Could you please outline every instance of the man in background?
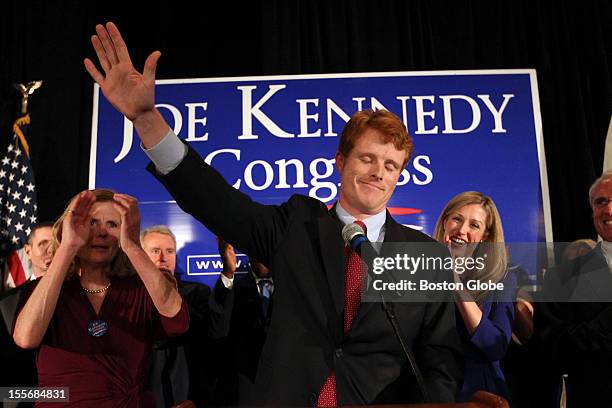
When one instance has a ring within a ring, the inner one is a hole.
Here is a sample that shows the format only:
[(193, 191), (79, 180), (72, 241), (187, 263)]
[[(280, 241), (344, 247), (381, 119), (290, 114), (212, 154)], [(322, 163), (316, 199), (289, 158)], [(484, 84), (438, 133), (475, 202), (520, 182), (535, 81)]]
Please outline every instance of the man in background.
[(612, 379), (612, 280), (612, 171), (606, 171), (592, 185), (589, 192), (589, 201), (592, 209), (594, 226), (602, 241), (590, 252), (549, 270), (545, 273), (540, 313), (536, 313), (536, 331), (541, 335), (542, 349), (548, 352), (548, 356), (554, 366), (556, 378), (567, 375), (567, 407), (605, 407), (612, 406), (612, 395), (609, 390)]
[[(24, 247), (24, 252), (28, 259), (30, 264), (31, 275), (29, 280), (33, 281), (45, 275), (53, 257), (52, 248), (51, 244), (53, 239), (52, 232), (53, 223), (49, 222), (43, 222), (34, 226), (28, 236), (26, 245)], [(11, 332), (14, 318), (15, 311), (21, 295), (25, 287), (29, 286), (28, 281), (26, 283), (5, 293), (0, 296), (0, 311), (4, 321), (4, 325), (9, 333)]]
[(158, 341), (154, 345), (150, 370), (150, 386), (155, 393), (157, 407), (163, 408), (175, 405), (189, 399), (197, 406), (208, 406), (215, 405), (214, 387), (217, 381), (217, 344), (212, 337), (216, 335), (223, 336), (227, 331), (222, 327), (223, 306), (214, 304), (209, 306), (210, 290), (208, 286), (195, 282), (185, 282), (177, 278), (176, 269), (176, 238), (168, 226), (156, 225), (143, 230), (141, 234), (141, 244), (148, 256), (160, 270), (176, 277), (179, 291), (189, 306), (190, 324), (189, 330), (183, 335)]
[(34, 280), (44, 275), (46, 272), (53, 258), (52, 247), (53, 236), (52, 231), (53, 223), (49, 222), (43, 222), (45, 223), (40, 223), (34, 227), (28, 237), (26, 245), (24, 247), (24, 252), (30, 262), (30, 268), (32, 272), (30, 280)]
[[(52, 222), (42, 222), (32, 228), (23, 250), (30, 263), (31, 275), (29, 281), (0, 295), (0, 314), (2, 318), (0, 322), (0, 360), (4, 369), (0, 371), (0, 386), (16, 386), (23, 387), (37, 385), (37, 373), (35, 361), (35, 351), (21, 349), (15, 345), (11, 335), (16, 310), (23, 292), (31, 283), (45, 275), (53, 257), (52, 248)], [(12, 403), (7, 403), (7, 408)]]
[(256, 399), (255, 380), (259, 360), (266, 337), (272, 314), (274, 286), (271, 270), (254, 258), (249, 258), (249, 265), (247, 273), (235, 274), (238, 265), (236, 255), (233, 246), (218, 238), (219, 253), (223, 262), (223, 271), (219, 278), (223, 285), (217, 284), (217, 293), (226, 292), (223, 296), (227, 296), (231, 292), (232, 303), (229, 333), (223, 346), (228, 348), (226, 364), (223, 364), (221, 380), (227, 404), (233, 405), (237, 404), (241, 405), (250, 404)]

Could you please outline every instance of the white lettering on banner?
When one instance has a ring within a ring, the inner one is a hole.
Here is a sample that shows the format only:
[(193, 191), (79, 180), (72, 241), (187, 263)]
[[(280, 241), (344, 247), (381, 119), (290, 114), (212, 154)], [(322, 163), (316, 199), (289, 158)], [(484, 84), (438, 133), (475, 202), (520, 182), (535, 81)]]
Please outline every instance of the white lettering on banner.
[(423, 180), (418, 178), (417, 177), (416, 173), (411, 176), (407, 169), (402, 170), (402, 172), (398, 181), (397, 186), (402, 186), (408, 184), (412, 180), (415, 185), (427, 185), (433, 181), (433, 174), (431, 170), (423, 165), (422, 166), (422, 162), (426, 162), (427, 164), (431, 164), (430, 156), (424, 155), (418, 155), (413, 158), (412, 162), (413, 168), (426, 177)]
[(425, 161), (429, 166), (431, 163), (429, 156), (420, 155), (413, 158), (413, 166), (415, 170), (416, 170), (425, 176), (424, 180), (417, 178), (416, 174), (413, 174), (412, 180), (415, 185), (426, 185), (432, 182), (433, 178), (433, 174), (431, 170), (427, 167), (421, 164)]
[(207, 121), (207, 117), (205, 116), (201, 118), (196, 118), (196, 108), (200, 108), (204, 111), (206, 111), (208, 105), (206, 101), (201, 103), (186, 103), (185, 105), (188, 109), (188, 136), (185, 140), (190, 142), (207, 141), (208, 139), (208, 132), (207, 132), (200, 136), (195, 136), (195, 131), (196, 123), (201, 123), (205, 128)]
[[(439, 97), (443, 100), (444, 120), (445, 126), (442, 133), (446, 134), (457, 133), (469, 133), (476, 129), (480, 123), (481, 117), (480, 108), (475, 100), (465, 95), (445, 95)], [(462, 100), (468, 102), (471, 109), (472, 117), (472, 122), (470, 126), (464, 129), (454, 129), (453, 126), (452, 120), (451, 101), (453, 100)]]
[(408, 169), (403, 169), (396, 185), (399, 186), (407, 185), (410, 180), (410, 173), (406, 170)]
[(402, 120), (404, 124), (408, 124), (407, 102), (406, 101), (411, 98), (408, 96), (399, 96), (395, 98), (400, 101), (402, 110)]
[[(320, 182), (320, 180), (330, 177), (333, 173), (334, 169), (335, 159), (317, 158), (310, 163), (309, 168), (310, 173), (313, 177), (311, 181), (312, 188), (309, 191), (309, 196), (317, 198), (323, 202), (327, 202), (336, 198), (337, 194), (337, 185), (332, 182)], [(320, 189), (329, 189), (329, 194), (325, 196), (318, 195)], [(322, 174), (318, 172), (318, 166), (320, 162), (324, 165), (325, 170)]]
[(376, 110), (388, 110), (389, 112), (389, 109), (385, 106), (377, 99), (375, 97), (371, 97), (370, 100), (370, 105), (371, 109)]
[(415, 100), (416, 114), (417, 124), (417, 128), (414, 133), (417, 134), (438, 134), (438, 127), (437, 125), (430, 129), (425, 129), (425, 117), (430, 117), (431, 119), (435, 119), (435, 110), (425, 111), (424, 102), (426, 100), (433, 104), (435, 99), (436, 98), (432, 95), (427, 96), (413, 96), (413, 100)]
[(332, 111), (338, 115), (345, 123), (350, 120), (350, 116), (345, 112), (331, 99), (327, 97), (326, 101), (327, 109), (326, 115), (327, 113), (327, 132), (323, 135), (327, 137), (330, 136), (338, 136), (338, 134), (333, 131), (332, 122)]
[(174, 125), (173, 126), (171, 125), (172, 128), (174, 133), (178, 135), (182, 128), (182, 124), (183, 122), (181, 113), (178, 108), (172, 105), (168, 104), (156, 104), (155, 106), (159, 109), (161, 108), (166, 109), (171, 112), (171, 113), (173, 117), (173, 121)]
[[(247, 165), (245, 169), (244, 176), (246, 185), (250, 188), (256, 191), (266, 190), (272, 183), (274, 179), (274, 171), (271, 165), (263, 160), (254, 160)], [(264, 170), (265, 174), (265, 182), (261, 185), (256, 185), (253, 179), (252, 172), (253, 174), (253, 168), (257, 165), (261, 165)]]
[[(131, 149), (133, 140), (133, 123), (128, 119), (124, 116), (123, 142), (122, 147), (119, 153), (114, 159), (114, 163), (117, 163), (127, 156)], [(178, 135), (182, 127), (182, 118), (181, 113), (175, 106), (168, 104), (156, 104), (155, 106), (159, 109), (166, 109), (170, 111), (173, 117), (174, 126), (172, 126), (174, 133)]]
[[(481, 125), (484, 113), (491, 115), (493, 122), (492, 133), (506, 133), (503, 116), (514, 94), (502, 94), (503, 99), (497, 107), (489, 94), (478, 94), (476, 98), (465, 95), (438, 95), (395, 96), (394, 101), (399, 102), (402, 120), (415, 135), (452, 134), (466, 134), (474, 131)], [(294, 131), (297, 133), (297, 139), (322, 137), (322, 129), (326, 127), (323, 137), (336, 137), (351, 116), (333, 100), (327, 97), (322, 107), (318, 98), (312, 99), (295, 99), (297, 105)], [(253, 119), (257, 120), (272, 136), (287, 139), (296, 138), (295, 134), (283, 129), (275, 122), (275, 118), (263, 113), (264, 104), (288, 86), (285, 84), (269, 85), (268, 90), (260, 99), (253, 103), (253, 93), (258, 86), (237, 86), (242, 95), (242, 133), (237, 136), (237, 140), (258, 140), (259, 136), (253, 132)], [(204, 142), (209, 140), (209, 132), (198, 133), (196, 127), (206, 128), (208, 123), (206, 113), (208, 109), (208, 101), (184, 103), (185, 110), (170, 104), (155, 104), (158, 109), (169, 112), (173, 118), (168, 122), (177, 136), (183, 128), (183, 114), (187, 123), (187, 135), (185, 140), (191, 142)], [(120, 152), (113, 161), (117, 163), (127, 156), (131, 150), (133, 142), (133, 124), (124, 117), (123, 142)], [(371, 109), (394, 109), (387, 100), (386, 105), (375, 97), (356, 96), (351, 98), (357, 111), (364, 109), (367, 100)], [(467, 104), (467, 127), (457, 128), (453, 119), (460, 104)], [(409, 101), (413, 101), (414, 119), (409, 116)], [(342, 119), (336, 123), (337, 129), (334, 129), (334, 118)], [(441, 117), (436, 116), (441, 107)], [(414, 127), (408, 125), (414, 121)]]
[[(217, 155), (224, 153), (228, 153), (233, 155), (236, 157), (237, 161), (240, 161), (240, 150), (234, 149), (219, 149), (208, 154), (204, 159), (204, 160), (208, 165), (213, 166), (212, 161)], [(240, 189), (241, 180), (239, 179), (231, 186), (236, 189)]]
[[(398, 96), (394, 99), (400, 101), (403, 123), (408, 126), (408, 100), (414, 100), (416, 123), (414, 134), (439, 134), (439, 126), (427, 127), (426, 120), (434, 121), (436, 117), (435, 103), (437, 98), (442, 101), (444, 125), (443, 134), (461, 134), (473, 132), (481, 124), (481, 110), (476, 99), (466, 95), (441, 95), (437, 97), (433, 95), (426, 95), (422, 96)], [(251, 108), (252, 92), (257, 86), (248, 86), (238, 87), (243, 93), (243, 133), (237, 139), (255, 139), (259, 136), (252, 134), (252, 116), (256, 117), (274, 136), (293, 139), (294, 135), (281, 129), (272, 119), (261, 112), (261, 106), (286, 85), (271, 85), (269, 91)], [(319, 123), (319, 114), (309, 109), (309, 105), (319, 108), (319, 99), (295, 99), (298, 105), (299, 131), (297, 137), (309, 138), (321, 136), (321, 129), (309, 129), (308, 122)], [(492, 131), (494, 133), (505, 133), (502, 115), (513, 94), (503, 94), (504, 99), (500, 107), (496, 108), (491, 101), (490, 95), (476, 95), (484, 104), (493, 117), (495, 125)], [(453, 116), (452, 101), (466, 101), (471, 109), (471, 123), (466, 129), (455, 129), (453, 125)], [(346, 122), (350, 119), (349, 115), (339, 107), (337, 103), (328, 97), (326, 101), (327, 131), (324, 136), (335, 136), (339, 134), (332, 128), (332, 112), (336, 114)], [(384, 109), (391, 110), (375, 97), (369, 97), (369, 108), (376, 110)], [(360, 96), (351, 98), (356, 104), (356, 111), (363, 110), (366, 97)]]
[(360, 111), (363, 110), (363, 100), (364, 102), (366, 98), (362, 97), (355, 97), (351, 99), (357, 103), (356, 110), (356, 111)]
[(506, 131), (503, 127), (502, 118), (503, 113), (510, 99), (516, 95), (512, 94), (503, 94), (504, 99), (502, 104), (500, 108), (497, 110), (490, 100), (490, 95), (480, 94), (476, 96), (483, 101), (492, 114), (494, 119), (495, 125), (494, 130), (493, 128), (492, 133), (506, 133)]
[[(336, 198), (338, 193), (338, 185), (332, 181), (327, 180), (334, 174), (335, 159), (315, 158), (309, 163), (308, 168), (310, 179), (307, 185), (304, 163), (298, 158), (275, 160), (274, 165), (261, 159), (254, 160), (246, 165), (243, 172), (243, 176), (246, 186), (252, 190), (259, 191), (270, 188), (275, 181), (278, 182), (272, 187), (279, 190), (293, 188), (304, 188), (311, 187), (308, 192), (309, 196), (327, 202)], [(430, 158), (424, 155), (418, 155), (411, 161), (416, 172), (411, 175), (405, 168), (398, 184), (399, 186), (407, 184), (411, 181), (416, 185), (427, 185), (433, 180), (433, 172), (422, 163), (432, 164)], [(229, 154), (236, 158), (237, 163), (241, 161), (241, 151), (237, 149), (219, 149), (208, 154), (204, 159), (206, 163), (214, 167), (213, 159), (222, 154)], [(287, 170), (290, 164), (294, 170), (295, 182), (290, 184)], [(232, 185), (235, 189), (240, 189), (242, 178), (235, 179)], [(263, 169), (263, 179), (256, 176), (261, 173)], [(417, 173), (421, 174), (424, 178), (418, 178)], [(227, 181), (232, 184), (232, 179)], [(321, 172), (321, 164), (323, 167)]]
[(319, 99), (299, 99), (295, 101), (299, 104), (300, 131), (297, 137), (320, 137), (321, 133), (321, 129), (316, 130), (314, 133), (308, 133), (308, 120), (312, 120), (316, 123), (318, 120), (319, 114), (308, 114), (308, 104), (312, 104), (316, 107), (318, 107)]
[[(377, 98), (373, 97), (370, 97), (370, 104), (369, 108), (375, 110), (390, 110), (380, 102)], [(363, 102), (368, 98), (362, 97), (355, 97), (351, 99), (357, 103), (356, 107), (356, 111), (360, 111), (364, 109), (363, 104)]]
[(272, 135), (283, 138), (293, 138), (294, 135), (283, 130), (266, 115), (261, 111), (261, 107), (277, 92), (282, 89), (286, 88), (286, 85), (269, 85), (269, 91), (254, 105), (252, 105), (252, 92), (258, 86), (239, 86), (236, 88), (242, 91), (242, 119), (243, 127), (242, 134), (237, 138), (241, 140), (250, 139), (256, 139), (259, 137), (253, 134), (252, 127), (252, 118), (255, 117)]
[[(306, 188), (309, 186), (304, 183), (304, 168), (303, 164), (300, 160), (296, 159), (291, 159), (289, 160), (283, 159), (275, 161), (275, 164), (277, 164), (279, 169), (279, 181), (275, 188), (282, 189), (286, 189), (291, 187), (296, 188)], [(296, 183), (291, 186), (287, 183), (287, 166), (290, 164), (295, 165)]]
[[(207, 270), (212, 268), (214, 270), (222, 270), (223, 268), (223, 261), (220, 259), (215, 259), (211, 260), (205, 260), (195, 261), (196, 268), (199, 270)], [(236, 265), (237, 269), (240, 268), (242, 262), (241, 258), (236, 260)]]
[(123, 136), (123, 142), (122, 147), (118, 155), (114, 159), (114, 163), (117, 163), (127, 156), (131, 149), (133, 140), (133, 124), (131, 121), (124, 117)]
[[(447, 134), (453, 134), (468, 133), (473, 131), (480, 125), (481, 119), (481, 110), (476, 100), (464, 95), (445, 95), (440, 97), (443, 101), (445, 127), (442, 133)], [(453, 100), (462, 100), (468, 103), (472, 112), (472, 123), (468, 128), (462, 129), (453, 129), (451, 102)], [(503, 128), (502, 115), (509, 101), (515, 95), (509, 94), (503, 94), (504, 99), (500, 108), (497, 110), (490, 100), (490, 95), (477, 95), (478, 98), (482, 100), (491, 113), (493, 117), (495, 125), (491, 133), (504, 133), (507, 131)]]

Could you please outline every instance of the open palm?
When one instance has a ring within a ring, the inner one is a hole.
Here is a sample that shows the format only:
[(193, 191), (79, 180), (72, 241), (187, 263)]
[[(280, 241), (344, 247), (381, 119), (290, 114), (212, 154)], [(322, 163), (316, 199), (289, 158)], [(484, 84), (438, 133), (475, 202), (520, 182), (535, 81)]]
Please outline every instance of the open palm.
[(85, 59), (84, 63), (87, 70), (92, 77), (99, 85), (104, 95), (114, 107), (129, 119), (134, 120), (141, 114), (154, 109), (155, 97), (154, 93), (156, 64), (161, 54), (158, 50), (148, 56), (142, 74), (135, 69), (131, 61), (127, 47), (118, 29), (113, 23), (109, 22), (105, 25), (96, 25), (96, 35), (92, 36), (91, 40), (104, 75), (99, 71), (90, 59)]
[(95, 200), (94, 194), (89, 190), (78, 195), (72, 202), (71, 207), (63, 221), (62, 228), (62, 242), (79, 248), (85, 245), (88, 241), (91, 228), (90, 225), (90, 218), (89, 214)]
[(113, 205), (120, 214), (121, 220), (120, 245), (124, 250), (132, 246), (140, 247), (140, 241), (139, 237), (140, 231), (140, 213), (137, 199), (129, 195), (116, 193), (113, 197), (114, 201)]

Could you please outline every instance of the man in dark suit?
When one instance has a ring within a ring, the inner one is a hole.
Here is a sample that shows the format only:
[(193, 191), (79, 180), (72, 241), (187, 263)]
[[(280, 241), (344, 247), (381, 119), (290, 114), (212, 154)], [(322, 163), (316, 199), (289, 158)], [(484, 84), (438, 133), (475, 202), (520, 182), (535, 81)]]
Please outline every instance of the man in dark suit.
[(158, 268), (176, 278), (179, 291), (189, 306), (190, 324), (189, 330), (182, 335), (157, 341), (154, 345), (151, 360), (149, 380), (151, 388), (155, 393), (157, 407), (163, 408), (178, 404), (189, 399), (198, 406), (210, 406), (216, 404), (216, 396), (214, 390), (217, 380), (217, 370), (220, 366), (215, 348), (219, 346), (214, 338), (227, 335), (231, 304), (216, 303), (210, 298), (211, 291), (208, 286), (195, 282), (181, 281), (176, 275), (176, 238), (168, 226), (156, 225), (142, 230), (140, 238), (143, 249)]
[(612, 171), (608, 171), (594, 182), (588, 195), (593, 213), (594, 226), (602, 240), (593, 250), (585, 255), (551, 269), (545, 275), (542, 302), (535, 314), (536, 332), (539, 332), (542, 349), (548, 353), (558, 380), (562, 374), (567, 374), (567, 407), (612, 407), (612, 395), (609, 388), (612, 383)]
[[(228, 405), (250, 405), (256, 398), (255, 380), (259, 358), (265, 341), (272, 314), (272, 309), (274, 286), (271, 270), (254, 258), (249, 258), (249, 265), (247, 273), (241, 274), (234, 278), (237, 267), (236, 255), (233, 247), (219, 238), (219, 251), (223, 264), (223, 271), (216, 286), (222, 289), (214, 294), (222, 293), (232, 298), (231, 315), (229, 333), (224, 344), (227, 349), (227, 360), (222, 369), (223, 373), (220, 379), (220, 383), (224, 383), (225, 394), (229, 397), (226, 401)], [(233, 280), (231, 289), (227, 289), (223, 281)]]
[[(414, 377), (380, 303), (359, 303), (359, 271), (353, 253), (345, 247), (341, 234), (343, 225), (363, 220), (370, 241), (433, 243), (432, 239), (393, 220), (386, 207), (412, 150), (412, 142), (401, 120), (388, 111), (362, 111), (355, 114), (343, 130), (335, 163), (342, 179), (339, 200), (331, 211), (321, 201), (296, 194), (280, 206), (267, 206), (256, 203), (232, 187), (193, 150), (178, 139), (155, 107), (154, 94), (155, 67), (160, 54), (157, 50), (147, 58), (142, 75), (134, 69), (116, 25), (97, 26), (92, 41), (104, 74), (100, 73), (91, 60), (85, 60), (85, 66), (112, 105), (132, 121), (146, 151), (155, 163), (148, 168), (165, 186), (182, 209), (195, 217), (214, 233), (270, 267), (275, 273), (274, 312), (259, 364), (256, 381), (260, 403), (281, 405), (336, 405), (401, 402), (421, 399), (421, 394), (413, 389)], [(447, 297), (445, 302), (397, 303), (395, 309), (401, 337), (414, 354), (424, 380), (424, 386), (433, 401), (453, 401), (461, 380), (461, 351), (456, 331), (453, 297)], [(451, 271), (435, 271), (436, 278), (452, 282)]]
[[(0, 372), (0, 386), (18, 386), (23, 387), (37, 385), (37, 374), (34, 350), (25, 350), (16, 346), (12, 337), (12, 332), (16, 311), (23, 293), (27, 293), (29, 287), (37, 279), (44, 276), (52, 260), (52, 252), (51, 247), (53, 222), (42, 222), (33, 227), (28, 236), (24, 251), (30, 263), (29, 268), (31, 275), (29, 281), (0, 295), (0, 343), (0, 359), (4, 368)], [(33, 404), (24, 403), (11, 405), (8, 401), (6, 406), (32, 406)]]

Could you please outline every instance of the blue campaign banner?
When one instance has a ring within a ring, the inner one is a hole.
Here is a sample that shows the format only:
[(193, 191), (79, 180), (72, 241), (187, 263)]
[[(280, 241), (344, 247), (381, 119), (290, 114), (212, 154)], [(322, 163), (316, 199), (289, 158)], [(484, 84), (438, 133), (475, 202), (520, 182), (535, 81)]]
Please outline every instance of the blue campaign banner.
[[(549, 204), (536, 75), (534, 70), (494, 70), (488, 71), (415, 72), (312, 75), (172, 80), (158, 80), (156, 90), (157, 107), (180, 138), (185, 139), (235, 187), (263, 204), (279, 204), (295, 193), (313, 196), (330, 205), (337, 199), (339, 188), (334, 158), (342, 128), (355, 111), (367, 108), (390, 110), (402, 118), (414, 140), (415, 150), (388, 205), (393, 216), (400, 222), (431, 234), (441, 210), (449, 199), (462, 191), (479, 190), (493, 198), (501, 213), (507, 242), (531, 242), (552, 241)], [(90, 187), (106, 187), (135, 196), (140, 200), (143, 228), (155, 224), (167, 224), (176, 235), (182, 278), (212, 285), (221, 268), (214, 236), (190, 216), (182, 212), (166, 191), (145, 169), (148, 159), (141, 149), (131, 123), (112, 107), (95, 85), (90, 168)], [(240, 256), (242, 268), (249, 260)]]

